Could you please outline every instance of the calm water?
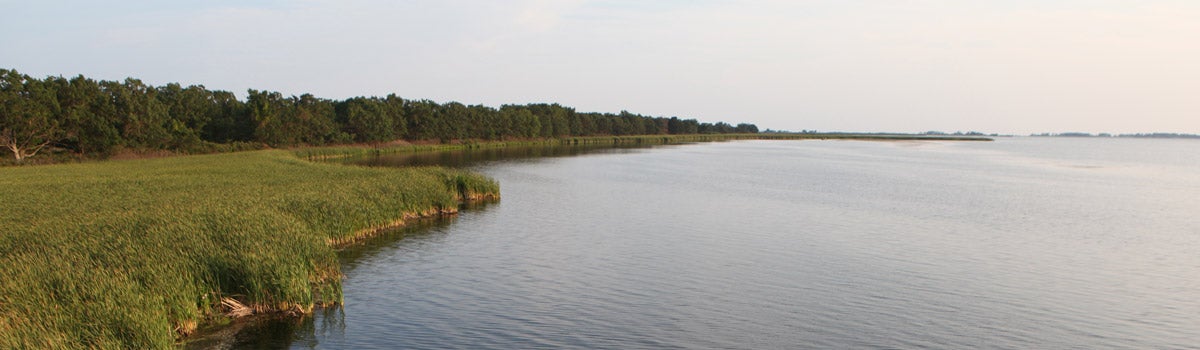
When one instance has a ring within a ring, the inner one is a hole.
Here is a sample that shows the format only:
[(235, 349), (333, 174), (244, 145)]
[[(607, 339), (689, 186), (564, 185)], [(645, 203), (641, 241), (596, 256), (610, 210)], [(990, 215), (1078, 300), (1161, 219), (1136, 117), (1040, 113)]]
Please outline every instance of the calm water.
[(474, 163), (472, 167), (500, 181), (504, 201), (464, 213), (454, 220), (400, 233), (345, 253), (345, 308), (321, 312), (307, 321), (268, 323), (252, 330), (238, 347), (347, 348), (608, 348), (698, 348), (755, 349), (826, 348), (1009, 348), (1013, 349), (1200, 348), (1200, 142), (1185, 140), (1076, 139), (1017, 138), (985, 143), (807, 141), (756, 141), (702, 144), (595, 153), (574, 157), (532, 158)]

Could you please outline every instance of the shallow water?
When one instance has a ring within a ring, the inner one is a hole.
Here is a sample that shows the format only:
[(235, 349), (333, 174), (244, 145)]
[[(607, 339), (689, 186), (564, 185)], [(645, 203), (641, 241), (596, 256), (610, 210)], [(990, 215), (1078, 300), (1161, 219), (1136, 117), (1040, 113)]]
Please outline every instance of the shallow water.
[(311, 320), (266, 323), (242, 334), (238, 348), (718, 348), (741, 349), (788, 348), (1080, 348), (1200, 348), (1200, 303), (1200, 142), (1193, 140), (1003, 138), (991, 142), (747, 141), (619, 150), (571, 157), (507, 159), (463, 163), (500, 181), (504, 200), (431, 226), (407, 230), (345, 253), (345, 308), (320, 311)]

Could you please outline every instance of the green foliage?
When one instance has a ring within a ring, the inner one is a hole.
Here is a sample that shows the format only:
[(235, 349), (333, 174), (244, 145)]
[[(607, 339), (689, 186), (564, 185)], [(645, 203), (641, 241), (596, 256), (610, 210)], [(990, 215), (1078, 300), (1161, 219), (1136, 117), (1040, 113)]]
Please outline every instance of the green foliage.
[(280, 93), (250, 90), (247, 101), (249, 117), (253, 124), (253, 139), (275, 147), (299, 145), (322, 145), (328, 143), (339, 143), (348, 142), (349, 136), (340, 131), (338, 125), (334, 122), (335, 110), (333, 101), (317, 98), (309, 94), (284, 98)]
[(210, 120), (204, 127), (201, 134), (203, 139), (207, 141), (220, 143), (235, 142), (244, 142), (253, 140), (254, 123), (245, 104), (238, 100), (232, 93), (225, 91), (213, 91), (211, 97), (211, 103), (215, 105), (215, 113)]
[(101, 82), (102, 87), (113, 97), (116, 114), (123, 145), (135, 148), (158, 148), (164, 146), (171, 144), (171, 139), (168, 110), (166, 105), (157, 99), (158, 92), (154, 87), (146, 85), (138, 79), (127, 78), (124, 83), (108, 82)]
[(249, 90), (245, 102), (239, 101), (231, 92), (207, 89), (199, 85), (183, 87), (175, 82), (156, 88), (131, 77), (122, 81), (96, 81), (83, 77), (34, 79), (11, 70), (0, 71), (0, 138), (16, 158), (25, 158), (46, 147), (73, 153), (80, 157), (105, 158), (120, 150), (196, 153), (219, 148), (208, 145), (238, 142), (252, 142), (278, 147), (358, 143), (378, 144), (395, 140), (452, 142), (466, 140), (509, 140), (514, 139), (712, 133), (756, 133), (758, 128), (750, 124), (700, 123), (693, 119), (650, 117), (623, 111), (619, 113), (581, 113), (558, 104), (505, 105), (499, 108), (450, 102), (440, 104), (429, 100), (406, 100), (392, 94), (385, 97), (357, 97), (340, 101), (318, 98), (308, 94), (286, 97), (278, 92)]
[(54, 84), (62, 110), (64, 127), (66, 131), (65, 138), (58, 142), (62, 146), (78, 150), (78, 153), (106, 157), (113, 153), (121, 140), (121, 135), (118, 129), (117, 111), (112, 98), (103, 90), (98, 82), (79, 76), (69, 80), (62, 78), (47, 78), (48, 82)]
[(62, 137), (62, 118), (57, 117), (61, 112), (57, 99), (49, 85), (13, 71), (0, 69), (0, 146), (10, 150), (17, 161), (36, 155), (40, 150)]
[(338, 104), (337, 109), (338, 122), (343, 125), (343, 130), (351, 136), (354, 141), (358, 142), (375, 144), (396, 139), (403, 134), (405, 122), (403, 115), (403, 102), (392, 95), (390, 100), (358, 97), (349, 99)]
[(216, 308), (221, 297), (232, 297), (253, 306), (271, 309), (310, 309), (313, 305), (340, 301), (339, 270), (331, 241), (344, 240), (366, 230), (391, 224), (405, 215), (455, 208), (464, 193), (498, 194), (495, 182), (475, 174), (439, 168), (376, 169), (307, 162), (280, 150), (213, 155), (0, 169), (0, 221), (5, 223), (0, 234), (0, 348), (172, 348), (178, 331), (192, 329), (197, 322), (220, 318)]

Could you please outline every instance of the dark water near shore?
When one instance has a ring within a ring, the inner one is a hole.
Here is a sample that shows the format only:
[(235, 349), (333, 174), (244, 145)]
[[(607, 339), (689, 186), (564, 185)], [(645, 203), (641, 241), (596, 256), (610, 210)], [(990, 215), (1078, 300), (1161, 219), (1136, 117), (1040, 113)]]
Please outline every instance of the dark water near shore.
[(609, 348), (717, 348), (740, 349), (828, 348), (1004, 348), (1017, 349), (1200, 348), (1200, 141), (1174, 140), (1019, 138), (980, 142), (749, 141), (593, 152), (578, 157), (481, 159), (460, 163), (496, 178), (502, 185), (503, 202), (464, 212), (455, 219), (401, 231), (345, 253), (345, 308), (320, 311), (309, 320), (265, 323), (244, 333), (237, 348)]

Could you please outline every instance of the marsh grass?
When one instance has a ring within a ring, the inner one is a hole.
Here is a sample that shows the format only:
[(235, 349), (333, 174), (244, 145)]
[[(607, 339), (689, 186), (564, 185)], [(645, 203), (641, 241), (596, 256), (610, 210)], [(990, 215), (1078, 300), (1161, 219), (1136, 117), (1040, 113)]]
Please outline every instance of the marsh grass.
[(639, 144), (663, 144), (742, 139), (736, 133), (728, 135), (650, 135), (628, 136), (601, 136), (537, 139), (497, 141), (485, 141), (471, 140), (454, 143), (426, 144), (410, 144), (406, 143), (385, 145), (380, 146), (350, 145), (322, 147), (310, 147), (300, 148), (292, 151), (299, 157), (311, 160), (320, 160), (368, 156), (384, 154), (449, 151), (490, 148), (570, 145), (616, 145)]
[(242, 153), (27, 167), (0, 168), (0, 348), (167, 348), (199, 325), (221, 321), (228, 314), (275, 311), (307, 313), (315, 306), (341, 302), (340, 273), (333, 242), (346, 241), (408, 218), (454, 211), (463, 199), (498, 197), (498, 184), (477, 174), (441, 168), (376, 169), (309, 162), (284, 151), (256, 151)]
[(943, 141), (991, 141), (991, 138), (979, 137), (942, 135), (883, 134), (827, 133), (760, 133), (756, 134), (701, 134), (610, 136), (590, 136), (538, 139), (495, 141), (467, 141), (455, 143), (431, 144), (409, 144), (405, 143), (376, 146), (350, 145), (323, 147), (308, 147), (292, 150), (298, 157), (311, 160), (321, 160), (359, 157), (386, 154), (465, 150), (472, 149), (539, 146), (580, 145), (602, 146), (682, 144), (686, 143), (732, 141), (737, 140), (859, 140), (882, 141), (920, 140)]

